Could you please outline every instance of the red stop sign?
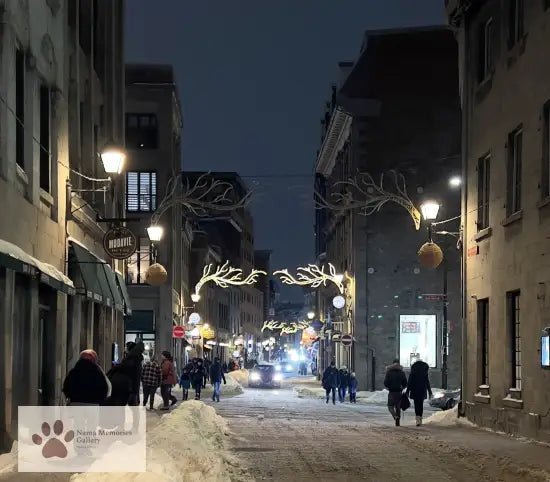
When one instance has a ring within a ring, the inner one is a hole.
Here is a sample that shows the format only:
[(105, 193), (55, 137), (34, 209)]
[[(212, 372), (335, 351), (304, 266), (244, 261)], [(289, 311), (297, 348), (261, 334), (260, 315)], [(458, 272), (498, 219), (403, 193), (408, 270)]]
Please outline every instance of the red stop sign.
[(173, 329), (173, 338), (184, 338), (185, 336), (185, 328), (182, 326), (174, 326)]
[(351, 346), (353, 339), (352, 335), (350, 334), (345, 334), (341, 336), (341, 341), (342, 345), (347, 346)]

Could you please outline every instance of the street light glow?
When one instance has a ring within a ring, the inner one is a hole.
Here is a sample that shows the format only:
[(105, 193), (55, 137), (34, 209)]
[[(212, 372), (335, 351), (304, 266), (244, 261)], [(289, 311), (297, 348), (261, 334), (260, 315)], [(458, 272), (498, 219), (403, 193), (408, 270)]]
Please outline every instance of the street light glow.
[(438, 212), (440, 207), (439, 203), (432, 201), (425, 201), (420, 207), (421, 212), (424, 219), (430, 221), (437, 219)]
[(457, 188), (455, 187), (460, 187), (462, 183), (462, 180), (460, 176), (454, 176), (449, 179), (449, 185), (452, 187)]
[(313, 311), (309, 311), (307, 314), (308, 319), (312, 320), (314, 318), (315, 314)]
[(106, 145), (101, 154), (101, 159), (103, 163), (104, 169), (107, 174), (120, 174), (123, 168), (126, 156), (124, 150), (117, 146), (113, 145)]
[(195, 303), (199, 302), (201, 297), (200, 298), (200, 294), (196, 293), (192, 293), (191, 296), (192, 302)]
[(157, 242), (161, 241), (163, 234), (163, 228), (160, 226), (156, 225), (152, 225), (147, 228), (148, 238), (153, 242)]

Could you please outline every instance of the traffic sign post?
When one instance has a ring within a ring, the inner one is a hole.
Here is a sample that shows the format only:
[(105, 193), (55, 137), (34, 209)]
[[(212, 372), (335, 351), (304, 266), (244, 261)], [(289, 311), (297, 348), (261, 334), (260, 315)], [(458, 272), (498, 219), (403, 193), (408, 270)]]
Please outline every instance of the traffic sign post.
[(345, 334), (340, 337), (340, 340), (342, 344), (342, 345), (348, 347), (352, 345), (353, 339), (353, 338), (351, 334)]
[(174, 326), (173, 329), (173, 338), (178, 339), (184, 338), (185, 336), (185, 328), (182, 326)]

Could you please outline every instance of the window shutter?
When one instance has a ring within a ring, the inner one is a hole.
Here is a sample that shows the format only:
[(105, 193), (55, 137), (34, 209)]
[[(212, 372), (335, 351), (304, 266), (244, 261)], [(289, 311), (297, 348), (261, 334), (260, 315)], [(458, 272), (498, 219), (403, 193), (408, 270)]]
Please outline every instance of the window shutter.
[(150, 173), (140, 173), (140, 180), (139, 184), (140, 188), (140, 192), (139, 201), (140, 211), (149, 211), (151, 203), (150, 200), (151, 187), (150, 180)]
[(138, 173), (134, 172), (127, 172), (127, 182), (126, 191), (127, 205), (126, 207), (127, 211), (139, 211), (138, 194)]

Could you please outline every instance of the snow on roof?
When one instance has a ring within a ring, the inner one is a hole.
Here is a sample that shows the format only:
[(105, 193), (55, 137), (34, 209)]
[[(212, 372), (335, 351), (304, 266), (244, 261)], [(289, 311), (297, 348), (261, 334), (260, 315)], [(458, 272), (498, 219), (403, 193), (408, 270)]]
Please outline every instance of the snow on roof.
[(25, 252), (25, 251), (14, 244), (0, 239), (0, 252), (4, 253), (29, 265), (33, 266), (43, 273), (69, 286), (74, 288), (73, 282), (59, 270), (50, 264), (42, 262)]

